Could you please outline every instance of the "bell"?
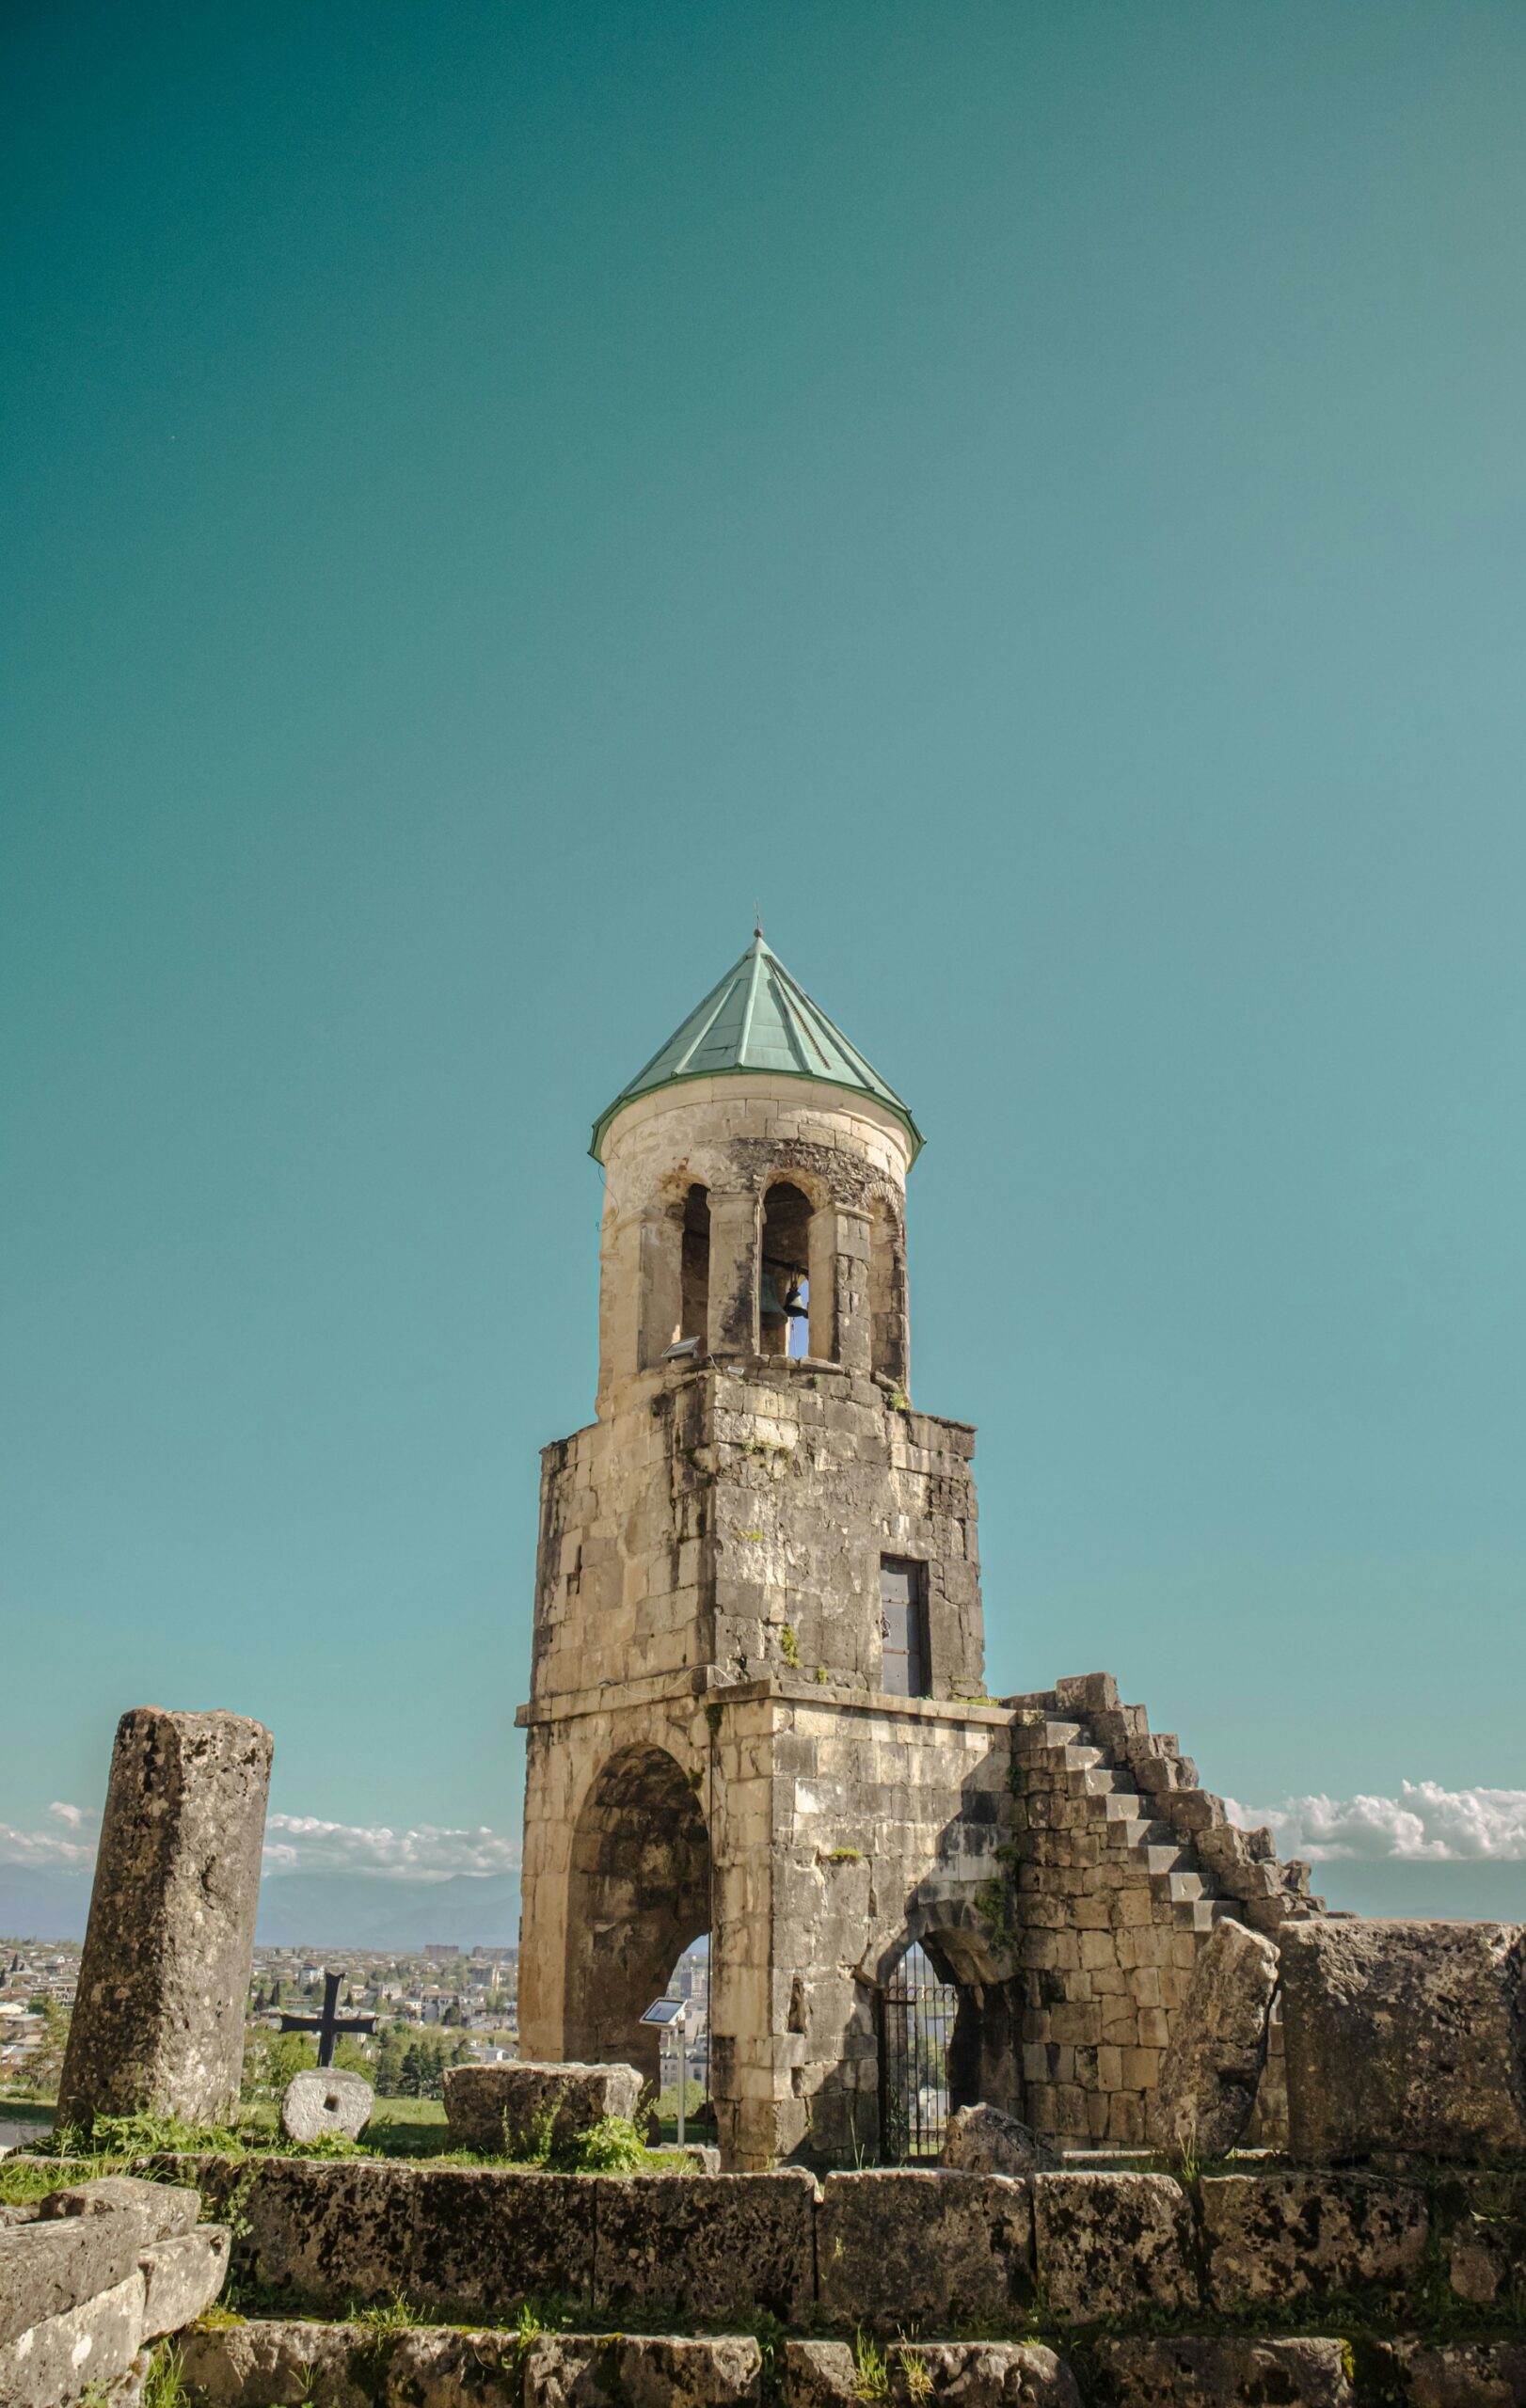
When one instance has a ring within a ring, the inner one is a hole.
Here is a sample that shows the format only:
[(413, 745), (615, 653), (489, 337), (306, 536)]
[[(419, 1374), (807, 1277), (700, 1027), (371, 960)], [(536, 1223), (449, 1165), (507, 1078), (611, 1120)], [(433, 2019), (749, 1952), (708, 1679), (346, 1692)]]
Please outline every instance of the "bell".
[(808, 1307), (803, 1296), (803, 1282), (801, 1275), (791, 1275), (783, 1307), (784, 1315), (789, 1318), (808, 1318)]
[(762, 1272), (759, 1287), (759, 1312), (761, 1320), (776, 1322), (787, 1318), (789, 1307), (780, 1302), (777, 1285), (773, 1274), (766, 1269)]

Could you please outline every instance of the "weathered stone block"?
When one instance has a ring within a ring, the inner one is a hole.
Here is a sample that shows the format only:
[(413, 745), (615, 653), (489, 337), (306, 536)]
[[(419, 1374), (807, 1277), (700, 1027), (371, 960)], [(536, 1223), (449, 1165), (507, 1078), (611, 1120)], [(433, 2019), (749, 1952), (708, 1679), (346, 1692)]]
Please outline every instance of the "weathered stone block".
[(1449, 2253), (1451, 2287), (1454, 2293), (1478, 2307), (1496, 2307), (1526, 2293), (1526, 2186), (1515, 2187), (1514, 2198), (1490, 2200), (1482, 2211), (1468, 2211), (1452, 2231)]
[(533, 2296), (553, 2293), (591, 2304), (595, 2246), (595, 2184), (590, 2178), (488, 2168), (423, 2168), (413, 2177), (417, 2186), (410, 2273), (404, 2287), (420, 2305), (485, 2312), (498, 2321)]
[(135, 2274), (148, 2237), (135, 2214), (126, 2211), (105, 2216), (46, 2223), (36, 2221), (0, 2230), (0, 2342), (8, 2342), (43, 2321), (71, 2311)]
[(1197, 2305), (1199, 2289), (1193, 2267), (1190, 2219), (1186, 2198), (1179, 2183), (1159, 2174), (1042, 2173), (1032, 2179), (1038, 2280), (1051, 2310), (1063, 2321), (1082, 2323), (1152, 2307), (1172, 2310)]
[(986, 2102), (957, 2109), (948, 2119), (939, 2163), (946, 2168), (971, 2173), (1020, 2177), (1058, 2163), (1055, 2152), (1019, 2119)]
[(40, 2221), (95, 2217), (127, 2210), (135, 2215), (145, 2245), (195, 2230), (200, 2215), (199, 2193), (193, 2187), (152, 2181), (126, 2176), (113, 2176), (64, 2187), (47, 2194), (36, 2208)]
[(144, 2297), (144, 2278), (135, 2266), (129, 2275), (58, 2314), (46, 2316), (0, 2341), (0, 2400), (7, 2408), (60, 2408), (60, 2403), (75, 2400), (87, 2386), (106, 2386), (126, 2376), (138, 2353), (141, 2341)]
[(58, 2121), (88, 2127), (95, 2114), (128, 2114), (150, 2109), (193, 2121), (217, 2119), (236, 2100), (242, 2070), (245, 2001), (250, 1973), (272, 1740), (260, 1723), (228, 1713), (185, 1714), (150, 1707), (124, 1715), (118, 1728), (78, 1987), (59, 2090)]
[(1391, 2395), (1405, 2400), (1410, 2408), (1526, 2408), (1526, 2343), (1512, 2341), (1490, 2343), (1466, 2342), (1429, 2344), (1409, 2337), (1380, 2345), (1378, 2355), (1389, 2377)]
[[(386, 2341), (353, 2325), (292, 2321), (258, 2321), (186, 2333), (179, 2345), (182, 2378), (192, 2400), (207, 2408), (375, 2408), (378, 2372), (386, 2365)], [(485, 2408), (493, 2395), (485, 2389), (480, 2397)], [(501, 2408), (517, 2408), (505, 2393)], [(441, 2408), (452, 2396), (446, 2392), (437, 2404)]]
[(525, 2352), (523, 2365), (524, 2408), (740, 2408), (760, 2399), (762, 2365), (760, 2346), (750, 2336), (714, 2338), (547, 2336), (535, 2338)]
[(253, 2168), (209, 2169), (206, 2192), (225, 2203), (235, 2226), (234, 2262), (242, 2273), (322, 2307), (342, 2308), (349, 2299), (377, 2303), (409, 2291), (417, 2175), (410, 2167), (362, 2161), (309, 2161), (271, 2160)]
[(141, 2339), (151, 2340), (181, 2330), (205, 2310), (219, 2296), (229, 2270), (230, 2235), (226, 2228), (209, 2225), (154, 2244), (144, 2252), (140, 2264), (146, 2289)]
[(641, 2087), (641, 2075), (628, 2065), (550, 2064), (523, 2061), (497, 2066), (466, 2066), (449, 2068), (444, 2079), (444, 2100), (450, 2131), (458, 2147), (491, 2154), (514, 2154), (548, 2139), (559, 2147), (609, 2115), (633, 2116)]
[(732, 2318), (750, 2322), (760, 2311), (792, 2323), (807, 2316), (813, 2299), (815, 2182), (804, 2169), (787, 2169), (774, 2174), (658, 2177), (637, 2181), (604, 2178), (597, 2183), (597, 2247), (593, 2303), (601, 2312), (665, 2316), (713, 2323)]
[(1030, 2302), (1033, 2283), (1032, 2211), (1028, 2185), (1009, 2178), (928, 2169), (829, 2174), (817, 2221), (818, 2308), (828, 2322), (887, 2331), (928, 2322), (945, 2329), (1005, 2320)]
[[(895, 2408), (919, 2408), (928, 2400), (946, 2400), (963, 2408), (1079, 2408), (1080, 2396), (1072, 2370), (1045, 2346), (977, 2341), (894, 2345), (886, 2351), (886, 2397)], [(866, 2394), (853, 2351), (846, 2342), (790, 2341), (785, 2348), (782, 2396), (786, 2408), (858, 2408)]]
[(1453, 2160), (1526, 2152), (1526, 2068), (1520, 2054), (1526, 2020), (1526, 1928), (1506, 1924), (1316, 1920), (1284, 1925), (1280, 1932), (1291, 2150), (1297, 2158), (1328, 2162), (1399, 2152)]
[(399, 2334), (388, 2363), (385, 2397), (386, 2408), (521, 2408), (523, 2394), (523, 2348), (517, 2331), (497, 2329), (476, 2330), (418, 2328)]
[[(1277, 1980), (1278, 1954), (1267, 1940), (1227, 1916), (1217, 1923), (1199, 1956), (1167, 2045), (1151, 2113), (1155, 2140), (1162, 2149), (1205, 2157), (1219, 2156), (1239, 2143), (1249, 2122), (1266, 2056), (1269, 2012)], [(1165, 2018), (1157, 2008), (1141, 2014), (1141, 2041), (1153, 2041)]]
[(1250, 2175), (1205, 2178), (1200, 2185), (1210, 2305), (1223, 2312), (1337, 2292), (1405, 2289), (1419, 2277), (1427, 2245), (1428, 2213), (1424, 2194), (1416, 2186), (1356, 2173)]
[(1116, 2408), (1346, 2408), (1353, 2397), (1341, 2342), (1335, 2339), (1194, 2338), (1166, 2339), (1132, 2338), (1103, 2344), (1099, 2356)]

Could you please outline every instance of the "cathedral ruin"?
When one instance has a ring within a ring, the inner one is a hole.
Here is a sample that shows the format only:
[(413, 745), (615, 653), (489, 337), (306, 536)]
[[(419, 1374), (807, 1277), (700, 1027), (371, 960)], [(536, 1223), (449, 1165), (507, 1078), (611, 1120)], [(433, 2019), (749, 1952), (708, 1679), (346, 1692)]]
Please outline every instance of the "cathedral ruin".
[(1201, 1941), (1224, 1913), (1264, 1929), (1315, 1910), (1302, 1868), (1280, 1866), (1266, 1835), (1237, 1832), (1181, 1753), (1099, 1674), (1001, 1702), (986, 1697), (972, 1427), (912, 1406), (904, 1183), (922, 1143), (909, 1108), (792, 979), (761, 935), (597, 1120), (591, 1149), (605, 1170), (596, 1421), (545, 1450), (529, 1703), (520, 2046), (533, 2058), (628, 2062), (656, 2073), (656, 2036), (638, 2020), (688, 1946), (709, 1936), (712, 2088), (724, 2163), (742, 2171), (795, 2157), (828, 2164), (918, 2155), (919, 2071), (906, 2041), (909, 1968), (934, 2001), (947, 2103), (992, 2100), (1069, 2144), (1143, 2142), (1155, 2077)]

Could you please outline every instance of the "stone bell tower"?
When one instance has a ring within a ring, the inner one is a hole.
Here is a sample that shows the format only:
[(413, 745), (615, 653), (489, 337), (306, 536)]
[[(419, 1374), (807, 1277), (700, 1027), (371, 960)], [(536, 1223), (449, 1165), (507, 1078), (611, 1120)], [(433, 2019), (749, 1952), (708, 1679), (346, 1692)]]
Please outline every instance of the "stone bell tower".
[[(707, 1932), (711, 1956), (711, 2083), (726, 2164), (745, 2170), (793, 2155), (843, 2159), (878, 2143), (882, 2093), (877, 2004), (886, 1971), (918, 1939), (975, 2000), (998, 2001), (1010, 1969), (977, 1900), (993, 1882), (1011, 1718), (985, 1701), (971, 1428), (912, 1409), (903, 1184), (922, 1142), (906, 1106), (788, 975), (762, 934), (596, 1123), (591, 1151), (605, 1170), (597, 1420), (544, 1451), (528, 1745), (520, 2039), (527, 2056), (630, 2061), (656, 2074), (656, 2037), (638, 2023), (686, 1947)], [(987, 2008), (954, 2034), (968, 2095), (1003, 2095), (1012, 2081), (1001, 2015)]]

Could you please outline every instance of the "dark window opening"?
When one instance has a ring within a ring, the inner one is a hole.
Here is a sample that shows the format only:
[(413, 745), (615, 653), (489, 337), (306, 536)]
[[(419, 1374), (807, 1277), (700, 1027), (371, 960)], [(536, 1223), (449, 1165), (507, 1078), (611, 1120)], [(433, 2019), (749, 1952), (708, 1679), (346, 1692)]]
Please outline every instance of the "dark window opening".
[(925, 1564), (912, 1560), (885, 1556), (881, 1562), (881, 1605), (882, 1647), (882, 1689), (888, 1694), (916, 1697), (930, 1695), (925, 1575)]
[(759, 1293), (759, 1341), (762, 1354), (801, 1357), (808, 1352), (809, 1233), (813, 1208), (805, 1196), (790, 1182), (780, 1182), (768, 1189), (762, 1223)]
[(680, 1325), (677, 1335), (680, 1339), (698, 1338), (703, 1347), (707, 1336), (709, 1265), (709, 1212), (707, 1189), (696, 1183), (689, 1188), (684, 1208), (681, 1247)]

